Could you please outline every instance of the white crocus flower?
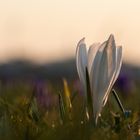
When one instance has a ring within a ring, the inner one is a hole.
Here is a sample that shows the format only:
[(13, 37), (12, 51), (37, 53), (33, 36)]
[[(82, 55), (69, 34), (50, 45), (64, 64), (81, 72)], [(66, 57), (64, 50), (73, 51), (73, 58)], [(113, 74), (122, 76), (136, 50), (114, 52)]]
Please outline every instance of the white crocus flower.
[(87, 86), (86, 79), (87, 81), (86, 72), (86, 68), (88, 71), (89, 79), (91, 95), (92, 95), (93, 107), (93, 115), (96, 125), (97, 123), (97, 121), (102, 109), (106, 103), (107, 100), (113, 86), (120, 72), (122, 61), (122, 47), (120, 46), (116, 46), (115, 42), (114, 37), (113, 35), (110, 35), (109, 39), (103, 43), (101, 44), (99, 43), (91, 45), (88, 51), (87, 53), (87, 51), (85, 41), (84, 43), (85, 38), (81, 39), (78, 44), (77, 46), (76, 55), (76, 63), (78, 74), (84, 90), (85, 94), (86, 97), (87, 93)]

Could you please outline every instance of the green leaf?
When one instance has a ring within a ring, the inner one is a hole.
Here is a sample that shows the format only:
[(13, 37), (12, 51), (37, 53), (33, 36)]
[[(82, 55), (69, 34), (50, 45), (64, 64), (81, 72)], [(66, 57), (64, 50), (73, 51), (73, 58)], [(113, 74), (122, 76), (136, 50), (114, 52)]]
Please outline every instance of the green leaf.
[(62, 94), (60, 93), (58, 94), (59, 98), (59, 108), (61, 120), (64, 122), (65, 120), (65, 110), (63, 101)]

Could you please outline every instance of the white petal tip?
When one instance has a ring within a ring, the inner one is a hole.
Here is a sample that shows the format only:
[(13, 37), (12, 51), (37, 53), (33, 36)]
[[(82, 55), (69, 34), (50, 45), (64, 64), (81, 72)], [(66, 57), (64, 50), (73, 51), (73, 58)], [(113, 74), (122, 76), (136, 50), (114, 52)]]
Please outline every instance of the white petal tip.
[(114, 41), (114, 35), (112, 34), (111, 33), (108, 39), (108, 42), (110, 42)]
[(81, 44), (85, 44), (85, 37), (84, 37), (78, 42), (77, 46), (80, 46)]
[(112, 34), (110, 34), (109, 38), (114, 38), (114, 35)]

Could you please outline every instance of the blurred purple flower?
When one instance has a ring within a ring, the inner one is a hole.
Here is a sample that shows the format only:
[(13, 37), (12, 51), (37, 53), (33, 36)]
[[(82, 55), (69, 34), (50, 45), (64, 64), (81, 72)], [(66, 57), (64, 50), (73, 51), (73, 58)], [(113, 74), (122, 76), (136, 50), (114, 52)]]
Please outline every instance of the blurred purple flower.
[(74, 91), (75, 91), (80, 95), (84, 96), (84, 92), (83, 92), (81, 84), (79, 80), (80, 79), (77, 79), (73, 81), (73, 85)]
[(34, 88), (34, 94), (37, 100), (37, 103), (40, 109), (42, 110), (43, 109), (44, 110), (45, 108), (45, 110), (50, 108), (52, 100), (52, 97), (48, 89), (47, 85), (44, 81), (38, 80), (35, 85)]
[(124, 95), (130, 95), (128, 94), (132, 93), (132, 91), (134, 87), (133, 85), (134, 85), (130, 77), (128, 77), (130, 76), (125, 73), (121, 73), (116, 83), (116, 86), (122, 91)]

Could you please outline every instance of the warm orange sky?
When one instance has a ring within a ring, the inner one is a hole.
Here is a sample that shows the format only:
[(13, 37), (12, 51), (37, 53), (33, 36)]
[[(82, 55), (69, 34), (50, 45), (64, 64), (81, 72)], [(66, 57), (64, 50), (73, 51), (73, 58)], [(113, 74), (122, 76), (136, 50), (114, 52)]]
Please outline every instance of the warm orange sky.
[(12, 58), (26, 58), (40, 62), (48, 62), (71, 57), (75, 55), (76, 44), (82, 37), (86, 37), (86, 41), (88, 45), (92, 44), (94, 42), (102, 42), (107, 39), (110, 33), (114, 34), (118, 45), (123, 44), (123, 55), (124, 60), (130, 63), (134, 63), (140, 65), (140, 4), (140, 0), (0, 0), (0, 62), (6, 61)]

